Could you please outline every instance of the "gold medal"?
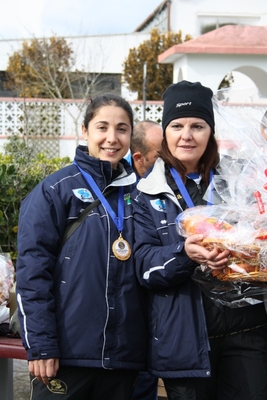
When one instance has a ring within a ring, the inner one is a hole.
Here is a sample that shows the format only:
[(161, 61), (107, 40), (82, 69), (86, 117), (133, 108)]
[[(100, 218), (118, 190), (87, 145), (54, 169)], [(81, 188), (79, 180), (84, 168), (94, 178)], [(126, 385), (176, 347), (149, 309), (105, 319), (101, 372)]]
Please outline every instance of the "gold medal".
[(129, 243), (125, 240), (123, 239), (121, 233), (119, 237), (117, 240), (115, 240), (112, 246), (112, 250), (116, 258), (120, 260), (128, 260), (131, 255), (131, 249)]

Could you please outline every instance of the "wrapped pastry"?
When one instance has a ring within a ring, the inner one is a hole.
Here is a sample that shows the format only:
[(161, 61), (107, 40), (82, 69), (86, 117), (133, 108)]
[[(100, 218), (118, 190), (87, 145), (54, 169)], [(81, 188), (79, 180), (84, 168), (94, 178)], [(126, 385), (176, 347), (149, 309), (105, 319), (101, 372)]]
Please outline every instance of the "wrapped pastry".
[(258, 213), (257, 208), (250, 207), (250, 212), (249, 216), (244, 209), (236, 209), (235, 207), (224, 204), (219, 205), (205, 206), (199, 206), (185, 210), (185, 211), (177, 216), (176, 221), (177, 230), (179, 234), (185, 237), (194, 234), (203, 234), (204, 236), (201, 245), (211, 251), (215, 247), (221, 251), (228, 250), (230, 253), (227, 267), (221, 270), (211, 271), (219, 280), (226, 280), (267, 281), (267, 229), (258, 226), (258, 222), (255, 227), (256, 214)]
[(0, 305), (5, 302), (8, 302), (9, 298), (9, 294), (14, 282), (14, 267), (10, 256), (9, 253), (0, 253)]

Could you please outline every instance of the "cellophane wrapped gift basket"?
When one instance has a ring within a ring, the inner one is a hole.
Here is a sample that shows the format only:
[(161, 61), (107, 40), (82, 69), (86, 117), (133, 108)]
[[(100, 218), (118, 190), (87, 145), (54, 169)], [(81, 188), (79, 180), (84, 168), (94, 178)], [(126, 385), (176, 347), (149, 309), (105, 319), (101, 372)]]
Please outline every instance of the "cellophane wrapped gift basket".
[(13, 264), (9, 253), (0, 253), (0, 306), (5, 306), (9, 301), (10, 291), (14, 283), (14, 275), (15, 273)]
[(262, 137), (260, 131), (263, 116), (266, 109), (262, 104), (258, 106), (254, 104), (250, 105), (244, 104), (238, 108), (227, 107), (214, 98), (214, 106), (216, 126), (216, 135), (220, 150), (220, 160), (212, 181), (204, 197), (211, 205), (189, 208), (177, 216), (176, 223), (178, 233), (185, 237), (197, 233), (203, 234), (201, 245), (211, 251), (215, 246), (220, 250), (228, 249), (230, 253), (227, 266), (223, 269), (212, 270), (205, 266), (199, 266), (192, 277), (201, 287), (203, 291), (219, 305), (227, 305), (231, 307), (238, 307), (263, 301), (263, 295), (267, 294), (267, 140)]

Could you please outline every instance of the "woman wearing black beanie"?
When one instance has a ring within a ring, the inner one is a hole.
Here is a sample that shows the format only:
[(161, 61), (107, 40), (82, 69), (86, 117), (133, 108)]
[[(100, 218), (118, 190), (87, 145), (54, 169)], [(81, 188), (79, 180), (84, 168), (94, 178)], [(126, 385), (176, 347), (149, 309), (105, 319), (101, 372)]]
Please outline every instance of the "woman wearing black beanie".
[(203, 198), (219, 160), (218, 148), (214, 133), (215, 127), (211, 90), (197, 82), (183, 81), (168, 87), (163, 96), (164, 104), (162, 123), (164, 135), (160, 156), (152, 168), (138, 184), (132, 195), (134, 215), (135, 237), (134, 253), (138, 280), (146, 290), (149, 321), (149, 349), (148, 362), (149, 372), (163, 379), (169, 400), (267, 400), (267, 319), (264, 303), (238, 308), (218, 307), (205, 295), (191, 278), (196, 266), (204, 264), (212, 268), (222, 268), (226, 266), (229, 252), (225, 251), (221, 253), (216, 249), (209, 251), (199, 245), (203, 235), (192, 235), (185, 240), (177, 234), (175, 222), (176, 216), (186, 208), (208, 204)]

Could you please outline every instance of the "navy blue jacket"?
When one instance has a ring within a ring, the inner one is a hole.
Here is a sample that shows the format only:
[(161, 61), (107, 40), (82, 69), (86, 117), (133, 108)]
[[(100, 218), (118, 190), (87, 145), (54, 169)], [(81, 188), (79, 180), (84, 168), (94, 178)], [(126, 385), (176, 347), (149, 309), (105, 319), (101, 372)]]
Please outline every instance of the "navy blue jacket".
[[(149, 323), (149, 356), (148, 363), (149, 371), (157, 376), (166, 378), (199, 377), (210, 377), (210, 369), (208, 355), (209, 346), (207, 337), (222, 336), (232, 334), (242, 331), (246, 332), (256, 327), (267, 323), (267, 317), (263, 302), (252, 306), (233, 308), (225, 306), (220, 308), (208, 297), (202, 293), (191, 277), (196, 265), (184, 252), (184, 238), (178, 236), (175, 224), (175, 219), (182, 210), (181, 206), (183, 199), (178, 201), (174, 191), (176, 187), (172, 189), (166, 179), (164, 162), (158, 158), (151, 173), (141, 180), (132, 194), (134, 215), (136, 272), (141, 285), (147, 288), (147, 296)], [(202, 197), (206, 189), (203, 180), (199, 188), (192, 180), (188, 180), (186, 186), (194, 205), (206, 204)], [(255, 349), (257, 346), (257, 331), (255, 331)]]
[[(66, 242), (60, 252), (61, 241), (66, 224), (74, 220), (85, 207), (96, 198), (92, 189), (85, 181), (76, 165), (72, 164), (45, 178), (23, 201), (20, 212), (18, 239), (17, 282), (17, 296), (23, 343), (27, 351), (29, 360), (55, 358), (59, 357), (61, 365), (118, 369), (144, 369), (146, 360), (147, 329), (142, 290), (135, 276), (132, 256), (126, 261), (120, 261), (112, 254), (112, 244), (118, 237), (118, 231), (104, 206), (100, 204), (88, 216)], [(136, 178), (131, 168), (124, 159), (120, 164), (121, 174), (114, 179), (111, 164), (91, 157), (85, 152), (86, 148), (78, 146), (75, 159), (78, 165), (92, 175), (102, 192), (109, 186), (124, 186), (124, 209), (125, 207), (123, 237), (132, 247), (133, 241), (133, 222), (132, 209), (129, 195)], [(118, 191), (114, 190), (108, 197), (108, 201), (116, 215), (118, 215)]]
[(176, 197), (166, 180), (163, 160), (158, 159), (155, 163), (152, 171), (145, 179), (141, 179), (132, 195), (134, 215), (136, 269), (138, 278), (142, 286), (146, 287), (149, 317), (149, 345), (148, 366), (150, 373), (163, 378), (210, 377), (210, 366), (208, 354), (209, 346), (201, 293), (200, 289), (190, 278), (197, 264), (188, 258), (184, 250), (184, 239), (177, 234), (175, 223), (175, 219), (181, 210)]

